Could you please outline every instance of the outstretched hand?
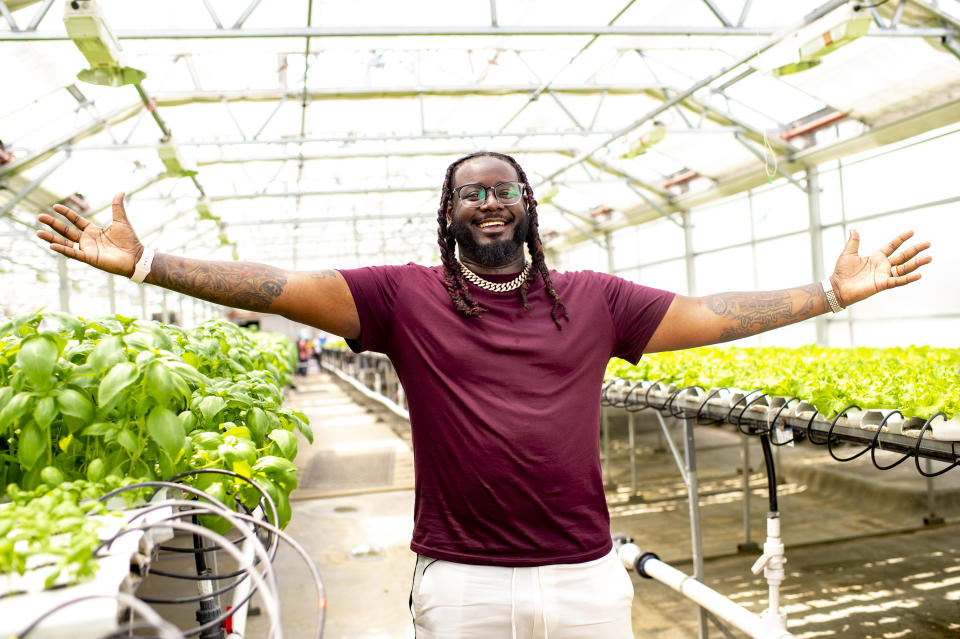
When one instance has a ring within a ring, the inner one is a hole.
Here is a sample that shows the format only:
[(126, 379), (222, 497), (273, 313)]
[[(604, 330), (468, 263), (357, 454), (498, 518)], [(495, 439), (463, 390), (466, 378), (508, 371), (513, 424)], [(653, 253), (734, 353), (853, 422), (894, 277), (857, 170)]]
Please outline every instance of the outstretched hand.
[(912, 230), (900, 234), (883, 247), (866, 257), (859, 256), (859, 235), (856, 230), (851, 230), (847, 243), (837, 262), (830, 280), (842, 306), (846, 306), (866, 298), (880, 291), (905, 285), (920, 279), (921, 275), (917, 269), (933, 260), (931, 256), (917, 256), (931, 246), (929, 242), (918, 243), (898, 253), (895, 252), (914, 234)]
[(143, 247), (136, 233), (128, 221), (123, 203), (124, 193), (119, 193), (113, 198), (112, 205), (113, 222), (105, 228), (100, 227), (63, 205), (55, 204), (52, 209), (67, 219), (69, 224), (46, 213), (39, 214), (38, 221), (50, 228), (37, 231), (37, 237), (49, 243), (50, 250), (86, 263), (111, 273), (129, 277), (134, 271), (136, 263), (143, 251)]

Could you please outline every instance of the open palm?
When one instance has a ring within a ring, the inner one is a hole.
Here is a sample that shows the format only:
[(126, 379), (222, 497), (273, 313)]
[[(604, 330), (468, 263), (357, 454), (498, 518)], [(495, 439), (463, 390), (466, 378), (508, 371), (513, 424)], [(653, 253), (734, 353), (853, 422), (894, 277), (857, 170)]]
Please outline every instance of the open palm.
[(48, 243), (53, 251), (112, 273), (130, 277), (143, 250), (143, 246), (127, 218), (123, 203), (124, 193), (115, 196), (112, 202), (113, 222), (105, 228), (96, 225), (65, 206), (57, 204), (51, 208), (69, 221), (63, 221), (45, 213), (38, 215), (38, 221), (50, 228), (37, 231), (37, 236)]
[(846, 306), (866, 298), (880, 291), (908, 284), (921, 278), (921, 274), (915, 271), (922, 266), (931, 262), (932, 258), (928, 256), (916, 257), (930, 246), (929, 242), (918, 243), (896, 254), (894, 253), (913, 235), (913, 231), (907, 231), (897, 236), (887, 244), (868, 256), (862, 257), (858, 254), (859, 244), (859, 233), (851, 229), (848, 241), (836, 263), (834, 272), (830, 279), (842, 305)]

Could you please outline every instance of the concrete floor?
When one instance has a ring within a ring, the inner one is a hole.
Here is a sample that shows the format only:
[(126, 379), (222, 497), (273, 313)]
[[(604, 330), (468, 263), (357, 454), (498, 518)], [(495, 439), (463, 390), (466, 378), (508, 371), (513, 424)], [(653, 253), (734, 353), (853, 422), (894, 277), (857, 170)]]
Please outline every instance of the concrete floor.
[[(910, 461), (892, 471), (881, 472), (870, 466), (869, 456), (844, 464), (832, 460), (824, 448), (808, 445), (779, 449), (779, 506), (788, 561), (782, 596), (792, 632), (798, 637), (928, 638), (960, 636), (960, 469), (938, 478), (934, 511), (946, 523), (925, 526), (930, 510), (925, 483)], [(310, 416), (316, 442), (300, 444), (301, 487), (294, 493), (293, 518), (287, 530), (308, 548), (324, 580), (328, 605), (324, 637), (332, 639), (410, 638), (413, 634), (407, 603), (414, 558), (408, 547), (412, 527), (413, 477), (407, 424), (331, 377), (318, 373), (299, 379), (289, 402)], [(630, 495), (630, 466), (624, 419), (612, 420), (611, 485), (609, 496), (613, 530), (630, 535), (682, 572), (692, 572), (688, 502), (681, 478), (651, 416), (642, 416), (637, 431), (639, 497)], [(706, 583), (758, 614), (767, 603), (764, 581), (749, 572), (760, 551), (737, 551), (746, 540), (743, 518), (741, 436), (730, 428), (697, 427), (696, 439)], [(663, 585), (633, 575), (637, 594), (633, 612), (635, 636), (684, 639), (698, 637), (698, 608)], [(276, 559), (282, 594), (286, 637), (313, 637), (315, 593), (301, 561), (283, 548)], [(767, 507), (765, 474), (756, 438), (750, 438), (751, 540), (762, 545)], [(248, 637), (266, 637), (264, 617), (250, 617)], [(711, 625), (709, 636), (725, 636)]]

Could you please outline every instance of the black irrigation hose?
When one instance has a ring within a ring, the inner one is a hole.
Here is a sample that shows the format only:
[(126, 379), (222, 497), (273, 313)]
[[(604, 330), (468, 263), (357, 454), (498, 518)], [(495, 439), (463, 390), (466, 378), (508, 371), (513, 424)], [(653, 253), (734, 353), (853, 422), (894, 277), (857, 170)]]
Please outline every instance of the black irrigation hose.
[(777, 489), (775, 465), (768, 435), (764, 433), (760, 435), (761, 446), (765, 464), (767, 477), (769, 509), (770, 512), (778, 512), (778, 504)]
[(619, 378), (612, 378), (605, 383), (602, 389), (601, 394), (601, 406), (611, 406), (612, 402), (608, 399), (607, 394), (609, 389), (614, 385), (615, 385)]
[(864, 449), (848, 457), (840, 457), (833, 451), (833, 446), (838, 440), (833, 437), (833, 432), (836, 425), (839, 420), (846, 412), (852, 408), (860, 410), (859, 405), (851, 404), (846, 407), (835, 416), (828, 431), (826, 444), (829, 453), (832, 458), (838, 461), (843, 462), (851, 461), (870, 451), (873, 447), (868, 444)]
[[(234, 613), (232, 609), (226, 610), (216, 617), (199, 626), (186, 630), (179, 631), (185, 637), (195, 635), (217, 626)], [(126, 528), (122, 530), (109, 541), (111, 542), (120, 536), (129, 532), (144, 531), (154, 528), (169, 526), (169, 519), (178, 519), (184, 516), (195, 514), (195, 509), (194, 513), (188, 512), (175, 514), (166, 520), (156, 522), (137, 528)], [(236, 605), (238, 609), (248, 602), (257, 591), (257, 586), (253, 585), (247, 596)], [(260, 563), (259, 557), (255, 557), (249, 568), (241, 571), (245, 578), (249, 576), (249, 572), (255, 569)], [(222, 576), (205, 576), (194, 579), (206, 580), (226, 578)], [(216, 515), (216, 506), (207, 506), (205, 512)], [(272, 561), (275, 556), (275, 547), (272, 556), (265, 550)], [(159, 571), (151, 570), (149, 574), (163, 574)], [(158, 505), (154, 510), (164, 507), (164, 505)], [(147, 514), (145, 511), (137, 515), (140, 516)], [(188, 576), (179, 576), (179, 578), (191, 578)], [(243, 580), (238, 579), (236, 584)], [(205, 594), (204, 598), (211, 596)]]
[[(638, 412), (643, 410), (649, 406), (641, 406), (638, 408), (632, 408), (630, 402), (630, 398), (633, 392), (643, 384), (643, 380), (639, 380), (632, 384), (625, 396), (623, 401), (622, 406), (627, 412)], [(634, 405), (639, 407), (639, 403)]]
[(877, 462), (876, 455), (876, 450), (879, 446), (879, 436), (887, 422), (894, 413), (899, 414), (902, 420), (903, 416), (899, 410), (894, 410), (885, 416), (879, 425), (871, 443), (871, 460), (874, 466), (880, 470), (888, 470), (897, 466), (910, 457), (914, 453), (906, 453), (894, 463), (887, 465), (882, 465)]
[(724, 390), (729, 390), (724, 388), (713, 388), (702, 401), (695, 416), (695, 423), (698, 425), (714, 425), (723, 423), (723, 420), (713, 419), (710, 421), (702, 421), (702, 411), (706, 406), (710, 399), (717, 395)]
[[(747, 410), (754, 404), (769, 397), (765, 394), (762, 393), (748, 402), (746, 404), (738, 416), (737, 421), (737, 428), (743, 435), (767, 435), (770, 431), (769, 425), (766, 430), (753, 430), (748, 428), (745, 432), (741, 426), (743, 417)], [(754, 393), (761, 389), (757, 389)]]
[(657, 384), (666, 378), (662, 377), (650, 384), (645, 393), (644, 396), (645, 407), (651, 407), (650, 401), (649, 394), (656, 384)]
[[(791, 402), (795, 401), (800, 401), (798, 397), (791, 397), (780, 408), (774, 417), (768, 429), (767, 433), (774, 431), (776, 428), (776, 423), (785, 409), (789, 407)], [(790, 429), (793, 434), (790, 440), (779, 443), (775, 441), (769, 442), (774, 446), (783, 446), (799, 441), (797, 437), (797, 432)]]
[(914, 453), (915, 461), (915, 465), (919, 473), (925, 477), (930, 478), (938, 476), (960, 465), (960, 461), (955, 461), (950, 465), (934, 473), (928, 473), (921, 469), (919, 462), (920, 454), (919, 456), (920, 447), (922, 443), (924, 435), (934, 419), (940, 415), (946, 422), (947, 418), (943, 412), (937, 412), (926, 421), (920, 431)]
[(671, 416), (677, 419), (681, 419), (684, 418), (684, 409), (674, 410), (673, 403), (679, 395), (686, 391), (693, 389), (698, 389), (705, 392), (701, 386), (697, 385), (689, 385), (678, 390), (671, 394), (666, 403), (664, 408), (669, 414)]
[(813, 413), (807, 423), (804, 431), (807, 439), (811, 444), (816, 445), (824, 445), (828, 442), (826, 440), (819, 442), (813, 437), (812, 430), (812, 425), (814, 421), (819, 414), (819, 410), (814, 407)]
[[(743, 402), (752, 395), (763, 390), (758, 388), (746, 393), (731, 406), (723, 421), (725, 422), (734, 423), (731, 417), (734, 411), (741, 402)], [(749, 434), (742, 431), (738, 418), (736, 425), (739, 431), (744, 434)], [(741, 419), (743, 413), (741, 411)]]

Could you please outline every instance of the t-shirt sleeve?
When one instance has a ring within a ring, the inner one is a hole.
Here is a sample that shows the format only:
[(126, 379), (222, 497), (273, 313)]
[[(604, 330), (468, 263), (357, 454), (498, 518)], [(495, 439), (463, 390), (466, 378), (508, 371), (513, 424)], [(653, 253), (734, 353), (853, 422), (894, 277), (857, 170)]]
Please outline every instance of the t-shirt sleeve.
[(356, 306), (362, 331), (358, 340), (348, 339), (347, 343), (354, 352), (368, 351), (385, 352), (388, 346), (393, 306), (400, 283), (409, 265), (407, 266), (381, 266), (338, 270), (347, 282)]
[(616, 342), (612, 356), (621, 358), (633, 364), (638, 363), (647, 344), (659, 325), (675, 296), (675, 293), (660, 289), (643, 286), (615, 276), (600, 274), (604, 281), (604, 286), (615, 331)]

